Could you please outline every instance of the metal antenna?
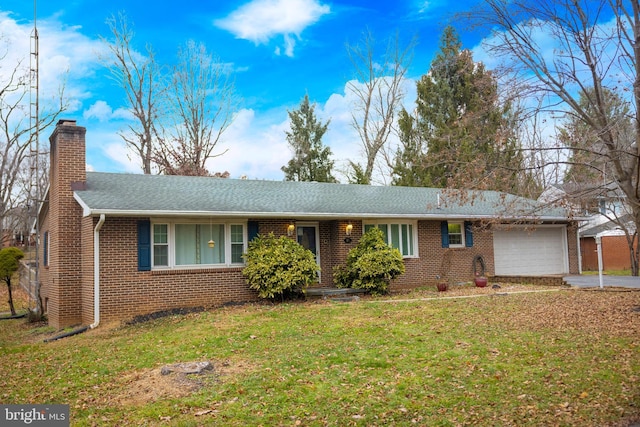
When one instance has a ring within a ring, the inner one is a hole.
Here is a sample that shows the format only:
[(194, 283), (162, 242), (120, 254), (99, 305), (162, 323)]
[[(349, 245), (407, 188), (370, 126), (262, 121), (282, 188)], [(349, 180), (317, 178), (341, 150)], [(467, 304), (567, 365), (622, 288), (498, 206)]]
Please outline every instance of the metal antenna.
[[(42, 199), (41, 190), (40, 162), (39, 135), (40, 126), (39, 121), (39, 40), (37, 25), (37, 0), (34, 0), (34, 24), (30, 39), (31, 48), (30, 57), (30, 129), (31, 133), (30, 148), (30, 189), (27, 207), (34, 229), (35, 237), (34, 241), (35, 247), (35, 254), (29, 266), (29, 292), (30, 299), (35, 301), (37, 315), (42, 315), (42, 309), (40, 297), (39, 267), (40, 227), (39, 214), (39, 205)], [(33, 243), (30, 235), (28, 241), (30, 247)]]

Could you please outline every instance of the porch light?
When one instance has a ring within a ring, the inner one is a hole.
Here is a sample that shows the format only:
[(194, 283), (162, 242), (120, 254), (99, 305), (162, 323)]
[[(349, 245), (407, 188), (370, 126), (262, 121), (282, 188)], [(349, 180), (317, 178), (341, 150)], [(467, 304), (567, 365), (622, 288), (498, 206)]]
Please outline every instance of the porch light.
[(345, 231), (347, 236), (350, 236), (353, 229), (353, 226), (350, 222), (346, 227)]
[(294, 234), (295, 230), (295, 225), (292, 223), (288, 225), (287, 230), (287, 234), (288, 236), (292, 236)]
[(214, 240), (209, 240), (208, 243), (209, 248), (213, 248), (215, 247), (215, 243)]

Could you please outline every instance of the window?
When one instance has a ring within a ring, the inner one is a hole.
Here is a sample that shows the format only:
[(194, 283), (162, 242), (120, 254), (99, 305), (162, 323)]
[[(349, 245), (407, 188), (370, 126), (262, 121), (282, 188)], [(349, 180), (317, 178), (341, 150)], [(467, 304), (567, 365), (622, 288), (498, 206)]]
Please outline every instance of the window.
[(418, 256), (415, 243), (418, 237), (414, 235), (416, 228), (415, 223), (411, 222), (396, 223), (378, 222), (364, 223), (364, 230), (365, 232), (374, 227), (380, 228), (383, 233), (386, 243), (393, 247), (398, 249), (404, 257), (416, 257)]
[(441, 221), (441, 232), (442, 246), (443, 248), (456, 247), (460, 248), (465, 247), (473, 247), (473, 238), (472, 223), (468, 221), (462, 222), (455, 222)]
[(463, 247), (464, 237), (464, 229), (462, 223), (456, 223), (448, 222), (449, 247)]
[(153, 267), (165, 268), (169, 267), (214, 266), (236, 264), (243, 264), (242, 256), (246, 249), (245, 224), (207, 223), (190, 222), (186, 221), (178, 223), (153, 223)]
[(168, 224), (154, 224), (153, 231), (153, 266), (169, 266), (169, 260), (168, 256), (169, 252), (168, 241)]
[(230, 226), (231, 230), (231, 262), (235, 264), (244, 262), (242, 256), (244, 252), (244, 232), (242, 224), (233, 224)]
[[(218, 224), (175, 224), (175, 264), (179, 266), (186, 265), (215, 264), (225, 264), (225, 243), (224, 225)], [(209, 247), (209, 240), (214, 242), (213, 248)]]

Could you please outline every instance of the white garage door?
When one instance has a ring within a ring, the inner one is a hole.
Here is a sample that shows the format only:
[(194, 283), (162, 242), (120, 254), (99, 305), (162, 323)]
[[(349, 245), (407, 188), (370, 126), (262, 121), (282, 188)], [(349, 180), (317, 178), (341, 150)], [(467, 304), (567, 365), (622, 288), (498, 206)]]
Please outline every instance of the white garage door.
[(565, 227), (549, 227), (539, 226), (532, 230), (526, 230), (522, 228), (514, 228), (507, 230), (494, 230), (494, 258), (496, 275), (517, 275), (536, 276), (541, 275), (564, 274), (568, 273), (568, 259)]

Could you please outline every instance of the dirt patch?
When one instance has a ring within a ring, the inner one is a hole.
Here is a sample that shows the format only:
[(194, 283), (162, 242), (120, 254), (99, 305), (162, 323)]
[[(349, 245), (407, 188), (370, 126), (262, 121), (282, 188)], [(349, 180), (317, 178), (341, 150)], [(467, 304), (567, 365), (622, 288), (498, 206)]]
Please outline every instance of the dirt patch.
[(124, 323), (127, 325), (133, 325), (167, 317), (171, 316), (184, 315), (192, 313), (196, 313), (204, 311), (206, 309), (203, 307), (191, 307), (187, 308), (179, 308), (164, 310), (136, 316), (132, 319)]
[(137, 406), (164, 399), (181, 398), (196, 392), (202, 388), (216, 382), (222, 382), (242, 372), (251, 372), (254, 368), (250, 363), (244, 362), (218, 361), (210, 361), (214, 369), (204, 370), (198, 374), (187, 374), (180, 372), (162, 373), (162, 367), (146, 370), (131, 372), (123, 375), (118, 383), (121, 392), (116, 394), (112, 399), (112, 403), (122, 406)]

